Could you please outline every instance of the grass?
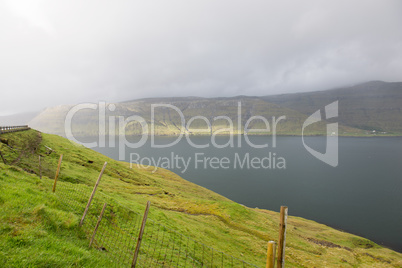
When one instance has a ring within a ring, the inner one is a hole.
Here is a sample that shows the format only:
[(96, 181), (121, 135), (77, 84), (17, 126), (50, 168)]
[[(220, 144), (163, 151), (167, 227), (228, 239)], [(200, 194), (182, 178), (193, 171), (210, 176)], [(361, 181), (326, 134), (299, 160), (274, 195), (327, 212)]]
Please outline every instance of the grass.
[(49, 183), (39, 179), (36, 175), (29, 174), (18, 168), (5, 166), (0, 164), (0, 203), (1, 208), (0, 215), (0, 262), (2, 267), (69, 267), (106, 266), (111, 262), (105, 255), (98, 251), (88, 249), (88, 241), (84, 232), (77, 228), (78, 216), (62, 209), (56, 197), (49, 190)]
[[(266, 246), (268, 240), (277, 240), (278, 234), (279, 216), (276, 212), (245, 207), (204, 188), (184, 180), (172, 172), (158, 168), (154, 174), (149, 170), (135, 168), (131, 170), (128, 163), (115, 161), (91, 150), (75, 144), (59, 136), (44, 134), (32, 130), (1, 135), (0, 150), (10, 165), (0, 164), (0, 261), (7, 267), (109, 267), (111, 260), (107, 252), (88, 248), (87, 232), (77, 227), (81, 214), (72, 207), (64, 205), (61, 201), (60, 194), (70, 186), (79, 186), (86, 194), (90, 193), (104, 162), (109, 162), (99, 187), (95, 203), (91, 210), (96, 216), (103, 201), (100, 197), (104, 196), (118, 212), (127, 209), (142, 214), (147, 201), (151, 201), (150, 219), (161, 224), (169, 229), (180, 233), (215, 249), (261, 267), (265, 265)], [(290, 216), (288, 222), (286, 249), (286, 267), (402, 267), (402, 254), (380, 246), (364, 238), (349, 234), (309, 220)], [(60, 153), (64, 155), (56, 194), (51, 193), (52, 182)], [(42, 181), (38, 176), (38, 156), (42, 155)]]

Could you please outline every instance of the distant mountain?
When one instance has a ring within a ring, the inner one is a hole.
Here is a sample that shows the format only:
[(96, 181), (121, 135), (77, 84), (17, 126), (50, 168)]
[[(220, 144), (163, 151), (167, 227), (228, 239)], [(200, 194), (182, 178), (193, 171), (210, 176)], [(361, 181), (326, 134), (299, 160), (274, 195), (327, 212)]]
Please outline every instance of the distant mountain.
[[(118, 134), (118, 117), (125, 119), (131, 116), (137, 116), (144, 119), (150, 133), (151, 117), (151, 104), (158, 104), (173, 105), (183, 113), (186, 125), (193, 117), (204, 116), (212, 124), (212, 132), (222, 134), (228, 134), (227, 128), (233, 128), (236, 134), (243, 133), (246, 122), (253, 116), (260, 116), (266, 118), (270, 125), (270, 131), (263, 134), (272, 134), (273, 122), (272, 117), (286, 116), (286, 120), (281, 120), (277, 125), (276, 133), (282, 135), (301, 135), (303, 124), (308, 117), (316, 111), (337, 100), (339, 101), (339, 117), (334, 120), (340, 124), (338, 135), (362, 135), (373, 134), (400, 135), (402, 131), (402, 83), (390, 83), (375, 81), (349, 87), (323, 91), (259, 97), (242, 96), (227, 98), (207, 98), (193, 97), (171, 98), (152, 98), (116, 103), (113, 111), (106, 110), (106, 134), (110, 134), (112, 129)], [(74, 106), (58, 106), (47, 109), (30, 121), (30, 126), (44, 132), (65, 136), (65, 120), (68, 113)], [(155, 119), (154, 123), (156, 135), (179, 135), (181, 128), (181, 117), (174, 109), (164, 107), (155, 108)], [(98, 135), (99, 129), (98, 122), (99, 118), (98, 110), (86, 109), (75, 113), (72, 119), (72, 131), (75, 136), (91, 136)], [(310, 135), (319, 135), (326, 134), (326, 120), (308, 126), (304, 132)], [(204, 120), (199, 118), (193, 120), (189, 129), (183, 130), (190, 134), (200, 134), (199, 130), (208, 128)], [(129, 135), (138, 135), (142, 133), (140, 122), (130, 122), (125, 129), (125, 133)], [(261, 119), (251, 120), (248, 129), (261, 129), (266, 127)], [(239, 120), (238, 115), (238, 102), (241, 102), (241, 115)], [(210, 135), (211, 131), (203, 131), (203, 135)], [(110, 118), (117, 126), (109, 125)], [(233, 123), (232, 127), (229, 121)]]
[(0, 126), (11, 126), (22, 125), (26, 125), (34, 118), (41, 113), (39, 112), (25, 112), (27, 113), (23, 113), (6, 116), (0, 116)]
[(373, 81), (353, 86), (323, 91), (269, 96), (261, 97), (266, 101), (270, 103), (274, 103), (282, 107), (290, 108), (305, 114), (310, 114), (330, 103), (337, 100), (339, 101), (339, 115), (338, 122), (344, 125), (369, 131), (396, 133), (402, 133), (402, 82), (389, 83), (380, 81)]

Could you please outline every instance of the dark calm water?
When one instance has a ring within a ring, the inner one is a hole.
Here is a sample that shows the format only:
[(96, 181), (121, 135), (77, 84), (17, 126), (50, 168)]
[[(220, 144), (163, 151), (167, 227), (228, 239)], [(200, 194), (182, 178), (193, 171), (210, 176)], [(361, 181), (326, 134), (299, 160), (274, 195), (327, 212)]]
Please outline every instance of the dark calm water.
[[(235, 137), (235, 148), (216, 148), (194, 149), (184, 138), (175, 146), (168, 148), (151, 148), (150, 139), (142, 147), (134, 149), (125, 147), (124, 160), (130, 163), (130, 153), (134, 153), (131, 159), (136, 160), (138, 156), (143, 159), (143, 164), (148, 164), (148, 159), (158, 161), (159, 157), (164, 157), (165, 165), (170, 162), (169, 169), (177, 173), (185, 179), (214, 191), (232, 200), (250, 207), (258, 207), (278, 211), (281, 205), (289, 206), (289, 214), (309, 219), (365, 237), (402, 253), (402, 137), (363, 138), (339, 137), (339, 166), (332, 167), (318, 160), (307, 152), (303, 146), (301, 137), (277, 137), (277, 147), (272, 149), (272, 137), (251, 137), (252, 142), (256, 144), (269, 143), (269, 147), (262, 149), (251, 148), (242, 137), (242, 146), (239, 148)], [(308, 137), (305, 142), (311, 147), (322, 152), (325, 150), (326, 137)], [(247, 168), (247, 163), (241, 168), (239, 164), (248, 152), (250, 160), (255, 157), (259, 159), (266, 158), (263, 162), (265, 168), (257, 163)], [(95, 150), (115, 159), (119, 159), (119, 147), (113, 148), (95, 148)], [(205, 162), (203, 157), (227, 158), (220, 168), (214, 168), (218, 164)], [(286, 169), (273, 168), (273, 158), (280, 162), (279, 157), (285, 159)], [(197, 144), (211, 143), (210, 137), (196, 137), (191, 140)], [(156, 144), (167, 144), (177, 138), (160, 137), (156, 139)], [(185, 171), (180, 158), (190, 159), (189, 165)], [(216, 142), (221, 145), (227, 142), (228, 137), (219, 137)], [(171, 163), (172, 153), (177, 156), (178, 162)], [(268, 167), (268, 158), (271, 152), (271, 168)], [(196, 167), (195, 154), (199, 154)], [(207, 163), (207, 169), (203, 166)]]

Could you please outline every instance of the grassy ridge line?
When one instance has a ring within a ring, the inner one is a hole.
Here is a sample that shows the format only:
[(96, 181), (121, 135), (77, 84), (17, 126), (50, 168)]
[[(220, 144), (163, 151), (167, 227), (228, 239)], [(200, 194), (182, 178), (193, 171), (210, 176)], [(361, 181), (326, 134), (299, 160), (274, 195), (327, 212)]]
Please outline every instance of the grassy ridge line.
[[(8, 160), (17, 159), (20, 154), (25, 155), (15, 164), (23, 169), (1, 165), (0, 181), (2, 182), (2, 189), (8, 189), (9, 185), (20, 184), (18, 177), (23, 177), (27, 187), (35, 190), (39, 187), (36, 183), (37, 177), (26, 172), (37, 173), (37, 154), (43, 155), (44, 168), (54, 172), (60, 152), (64, 155), (60, 181), (77, 182), (92, 186), (95, 181), (104, 162), (110, 162), (98, 190), (112, 197), (118, 202), (135, 211), (142, 211), (147, 200), (152, 202), (150, 217), (159, 221), (168, 227), (231, 255), (260, 266), (265, 266), (266, 244), (268, 240), (277, 240), (278, 232), (278, 213), (270, 211), (247, 208), (204, 188), (184, 180), (170, 171), (158, 169), (156, 173), (141, 169), (130, 169), (128, 163), (115, 161), (91, 150), (73, 144), (67, 140), (57, 136), (44, 134), (32, 130), (3, 136), (13, 148), (14, 152), (4, 144), (0, 144), (0, 149)], [(287, 267), (402, 267), (402, 254), (381, 247), (366, 239), (335, 230), (312, 221), (290, 216), (287, 238), (286, 261)], [(7, 243), (6, 254), (22, 259), (30, 259), (29, 251), (36, 252), (28, 246), (23, 256), (16, 254), (21, 246)], [(10, 208), (7, 215), (1, 218), (1, 224), (9, 224), (14, 212), (22, 218), (24, 214)], [(9, 225), (8, 229), (2, 229), (1, 242), (7, 241), (17, 227)], [(0, 194), (4, 204), (12, 201), (10, 196), (2, 196), (7, 190)], [(34, 202), (39, 206), (45, 202), (44, 198)], [(33, 213), (34, 206), (25, 213)], [(51, 154), (45, 146), (54, 150)], [(32, 182), (25, 181), (26, 178), (32, 178)], [(5, 178), (11, 180), (4, 184)], [(54, 177), (49, 171), (48, 177)], [(63, 225), (60, 229), (67, 230)]]

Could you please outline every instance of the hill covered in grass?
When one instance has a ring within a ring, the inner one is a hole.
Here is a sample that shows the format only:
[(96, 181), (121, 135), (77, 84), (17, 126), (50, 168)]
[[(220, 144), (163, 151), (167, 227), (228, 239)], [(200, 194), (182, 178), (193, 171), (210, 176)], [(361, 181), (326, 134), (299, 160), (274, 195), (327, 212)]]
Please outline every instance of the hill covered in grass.
[[(149, 219), (159, 222), (165, 226), (215, 249), (261, 267), (265, 266), (267, 240), (278, 240), (279, 216), (277, 212), (245, 207), (204, 188), (189, 182), (169, 171), (158, 168), (154, 174), (149, 170), (135, 168), (131, 169), (128, 163), (115, 161), (91, 150), (75, 144), (61, 137), (30, 130), (22, 132), (1, 135), (0, 150), (8, 164), (0, 163), (0, 262), (6, 267), (108, 267), (110, 260), (107, 252), (94, 248), (89, 249), (87, 235), (77, 226), (81, 216), (70, 208), (63, 205), (58, 194), (67, 185), (81, 185), (90, 191), (105, 161), (109, 163), (100, 184), (98, 191), (120, 205), (142, 214), (147, 200), (152, 202)], [(290, 216), (288, 222), (286, 249), (286, 267), (402, 267), (402, 254), (382, 247), (364, 238), (342, 232), (309, 220)], [(63, 161), (56, 193), (51, 192), (52, 183), (60, 153), (63, 154)], [(38, 178), (38, 156), (42, 155), (42, 179)]]

